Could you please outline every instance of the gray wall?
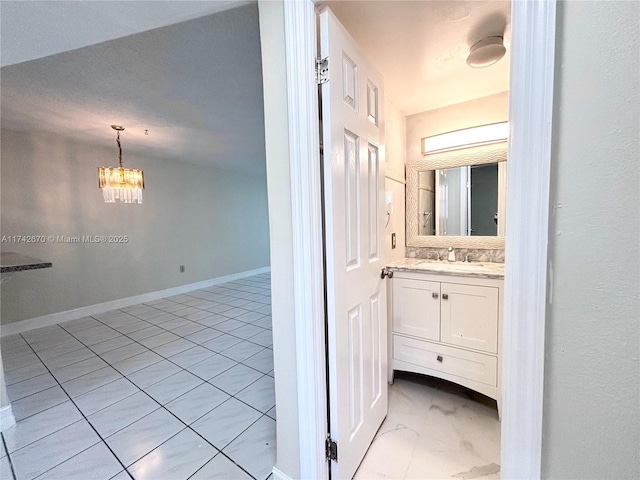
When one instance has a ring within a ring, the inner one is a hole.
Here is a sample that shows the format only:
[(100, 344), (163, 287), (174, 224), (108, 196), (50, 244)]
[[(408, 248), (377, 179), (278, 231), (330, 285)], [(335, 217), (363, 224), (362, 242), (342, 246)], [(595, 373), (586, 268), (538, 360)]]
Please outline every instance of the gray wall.
[[(117, 147), (103, 148), (47, 134), (31, 134), (2, 130), (1, 193), (1, 232), (2, 236), (17, 235), (128, 235), (129, 241), (123, 244), (69, 244), (48, 242), (43, 244), (2, 244), (2, 251), (14, 251), (52, 261), (54, 268), (16, 273), (2, 285), (2, 324), (8, 323), (200, 281), (270, 265), (266, 179), (188, 163), (127, 154), (126, 144), (123, 140), (125, 166), (144, 169), (146, 188), (142, 205), (105, 204), (97, 184), (97, 167), (117, 163)], [(179, 273), (179, 265), (185, 265), (186, 273)]]
[(549, 270), (551, 284), (547, 317), (543, 441), (543, 478), (568, 479), (640, 478), (639, 320), (640, 316), (640, 231), (639, 46), (640, 2), (599, 2), (560, 2), (558, 10), (553, 138)]

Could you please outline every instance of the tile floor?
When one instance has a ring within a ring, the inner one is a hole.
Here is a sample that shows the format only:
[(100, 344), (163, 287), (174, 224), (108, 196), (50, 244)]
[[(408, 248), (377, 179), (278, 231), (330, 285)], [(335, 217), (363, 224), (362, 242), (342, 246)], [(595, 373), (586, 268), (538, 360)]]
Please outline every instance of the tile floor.
[(467, 479), (480, 478), (484, 480), (500, 478), (500, 428), (495, 401), (457, 385), (431, 377), (397, 372), (394, 383), (389, 390), (389, 413), (378, 432), (355, 476), (354, 480), (391, 479)]
[(275, 462), (275, 407), (269, 274), (264, 274), (172, 297), (3, 338), (1, 349), (8, 392), (17, 424), (2, 433), (0, 475), (1, 480), (60, 479), (102, 480), (147, 479), (159, 480), (206, 479), (267, 479)]

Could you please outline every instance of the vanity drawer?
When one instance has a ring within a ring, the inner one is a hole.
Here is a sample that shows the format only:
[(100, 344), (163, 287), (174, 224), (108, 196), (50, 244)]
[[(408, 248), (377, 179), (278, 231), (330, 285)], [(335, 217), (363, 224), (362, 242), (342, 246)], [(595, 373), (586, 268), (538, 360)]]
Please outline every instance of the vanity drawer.
[(393, 358), (397, 360), (428, 369), (471, 380), (493, 386), (497, 386), (497, 360), (495, 356), (485, 355), (439, 344), (419, 340), (398, 335), (393, 335)]

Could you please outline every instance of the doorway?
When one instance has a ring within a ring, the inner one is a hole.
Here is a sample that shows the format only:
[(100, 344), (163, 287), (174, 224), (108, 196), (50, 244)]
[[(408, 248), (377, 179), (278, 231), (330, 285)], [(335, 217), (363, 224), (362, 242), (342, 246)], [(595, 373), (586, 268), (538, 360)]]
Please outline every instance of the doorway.
[[(546, 281), (546, 244), (549, 152), (553, 77), (553, 55), (555, 39), (555, 2), (514, 3), (512, 14), (514, 29), (512, 44), (517, 64), (512, 66), (510, 111), (511, 127), (510, 156), (516, 160), (509, 172), (509, 183), (515, 187), (509, 191), (508, 209), (510, 219), (525, 214), (539, 219), (534, 227), (513, 222), (508, 228), (506, 309), (505, 344), (511, 346), (505, 352), (503, 364), (505, 384), (504, 399), (502, 469), (504, 477), (538, 477), (540, 470), (542, 391), (544, 320), (544, 296), (540, 295)], [(315, 11), (312, 2), (286, 2), (282, 7), (283, 19), (265, 23), (265, 34), (270, 27), (279, 26), (283, 72), (278, 77), (287, 80), (284, 96), (287, 112), (283, 117), (289, 131), (279, 151), (291, 159), (281, 173), (291, 191), (292, 252), (287, 276), (295, 278), (320, 278), (322, 238), (318, 173), (314, 169), (318, 159), (316, 101), (314, 72), (309, 66), (315, 55)], [(297, 400), (292, 403), (298, 414), (289, 431), (298, 439), (294, 447), (278, 454), (278, 466), (274, 471), (276, 478), (287, 478), (287, 471), (297, 472), (301, 478), (327, 478), (327, 465), (324, 458), (326, 427), (322, 414), (325, 410), (323, 334), (321, 327), (323, 303), (322, 286), (315, 282), (294, 282), (288, 289), (292, 293), (295, 330), (292, 334), (297, 365), (294, 382), (282, 381), (280, 386), (294, 392)], [(279, 270), (278, 260), (273, 259), (273, 270)], [(510, 318), (518, 318), (518, 324), (511, 323)], [(276, 391), (279, 383), (276, 367)]]

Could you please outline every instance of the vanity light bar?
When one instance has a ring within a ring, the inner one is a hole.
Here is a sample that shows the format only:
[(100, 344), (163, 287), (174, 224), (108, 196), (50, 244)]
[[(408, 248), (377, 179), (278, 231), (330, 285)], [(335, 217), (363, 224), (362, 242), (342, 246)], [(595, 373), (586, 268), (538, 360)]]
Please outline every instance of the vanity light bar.
[(506, 141), (508, 137), (509, 129), (508, 122), (496, 123), (454, 131), (430, 137), (426, 137), (422, 139), (422, 155), (444, 152), (459, 149), (491, 144)]

